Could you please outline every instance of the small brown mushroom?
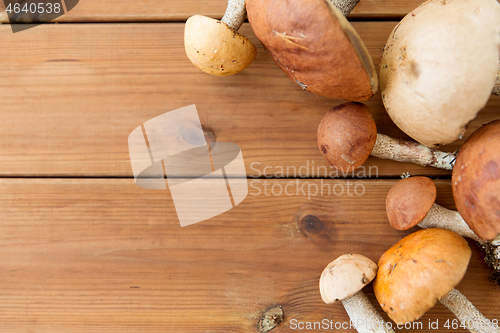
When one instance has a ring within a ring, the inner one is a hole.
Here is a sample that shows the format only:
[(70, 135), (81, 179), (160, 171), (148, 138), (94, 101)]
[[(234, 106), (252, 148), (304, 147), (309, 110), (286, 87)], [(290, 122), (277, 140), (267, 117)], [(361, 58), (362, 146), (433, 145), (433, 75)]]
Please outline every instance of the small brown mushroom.
[(373, 284), (375, 295), (381, 306), (391, 319), (398, 323), (405, 323), (417, 320), (439, 300), (472, 332), (481, 333), (500, 332), (498, 328), (491, 325), (489, 320), (485, 318), (467, 298), (454, 288), (463, 279), (471, 257), (471, 251), (466, 242), (460, 235), (448, 230), (436, 228), (423, 229), (407, 236), (394, 245), (382, 255), (379, 261), (379, 270)]
[(245, 0), (228, 0), (227, 9), (221, 21), (216, 20), (208, 17), (197, 15), (190, 17), (187, 21), (185, 27), (184, 38), (185, 50), (188, 57), (195, 66), (207, 73), (218, 76), (224, 76), (238, 73), (252, 63), (256, 56), (256, 49), (252, 42), (242, 35), (237, 32), (243, 23), (246, 17)]
[(495, 243), (500, 244), (500, 121), (498, 120), (481, 127), (469, 137), (461, 148), (452, 175), (452, 190), (457, 209), (469, 226), (482, 240), (491, 240)]
[(345, 17), (355, 6), (360, 0), (286, 0), (247, 0), (248, 18), (254, 32), (273, 59), (291, 79), (303, 89), (322, 96), (352, 101), (365, 101), (371, 98), (378, 89), (378, 78), (369, 52), (358, 34)]
[(495, 0), (431, 0), (424, 3), (407, 15), (403, 19), (393, 30), (385, 46), (380, 68), (380, 87), (384, 104), (390, 117), (401, 130), (420, 143), (432, 147), (443, 144), (447, 144), (461, 138), (470, 122), (485, 105), (489, 99), (493, 89), (498, 93), (500, 84), (499, 68), (500, 26), (500, 4)]
[(337, 106), (328, 112), (322, 119), (317, 132), (317, 138), (318, 146), (322, 154), (331, 165), (338, 169), (345, 170), (354, 170), (363, 164), (370, 155), (384, 159), (390, 159), (402, 162), (410, 162), (425, 166), (431, 166), (448, 170), (452, 170), (455, 157), (454, 153), (445, 153), (414, 142), (395, 139), (383, 134), (377, 134), (376, 124), (368, 107), (362, 103), (349, 102)]
[(384, 333), (395, 332), (386, 323), (371, 303), (368, 298), (361, 289), (371, 282), (377, 273), (377, 265), (371, 260), (363, 255), (355, 254), (345, 254), (328, 264), (321, 275), (319, 286), (322, 299), (327, 304), (331, 304), (341, 301), (353, 324), (360, 333), (375, 332)]
[(422, 228), (441, 228), (453, 231), (464, 237), (467, 237), (479, 242), (480, 240), (467, 224), (458, 212), (447, 209), (435, 203), (436, 195), (436, 187), (433, 181), (427, 177), (420, 176), (406, 178), (399, 180), (390, 190), (387, 195), (386, 202), (386, 209), (388, 218), (390, 223), (395, 229), (402, 230), (407, 230), (417, 225)]
[(395, 229), (402, 230), (406, 230), (416, 226), (423, 228), (441, 228), (453, 231), (464, 237), (470, 238), (476, 241), (481, 248), (486, 254), (485, 261), (494, 269), (494, 273), (491, 278), (493, 282), (499, 283), (497, 276), (500, 276), (500, 246), (482, 240), (471, 230), (466, 222), (457, 211), (447, 209), (435, 203), (436, 195), (436, 187), (433, 181), (429, 178), (420, 176), (401, 179), (392, 186), (387, 195), (386, 202), (386, 209), (389, 222)]

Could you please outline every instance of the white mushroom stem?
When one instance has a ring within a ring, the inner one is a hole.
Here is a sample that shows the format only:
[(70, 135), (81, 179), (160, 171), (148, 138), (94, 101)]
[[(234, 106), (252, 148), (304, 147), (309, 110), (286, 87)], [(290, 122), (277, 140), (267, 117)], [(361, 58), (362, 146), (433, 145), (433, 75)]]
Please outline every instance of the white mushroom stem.
[(496, 95), (500, 95), (500, 59), (499, 62), (499, 68), (496, 81), (492, 93)]
[(456, 158), (455, 153), (449, 153), (430, 148), (416, 142), (402, 140), (393, 138), (383, 134), (377, 134), (377, 137), (375, 145), (371, 153), (371, 155), (378, 158), (395, 160), (401, 162), (410, 162), (424, 166), (431, 166), (442, 169), (451, 170), (453, 169), (453, 164)]
[(333, 5), (340, 10), (345, 17), (349, 15), (359, 2), (361, 0), (330, 0)]
[[(223, 22), (227, 24), (232, 30), (238, 31), (242, 24), (243, 24), (247, 17), (246, 9), (245, 4), (245, 0), (228, 0), (227, 8), (224, 15), (221, 20)], [(344, 16), (348, 16), (351, 12), (356, 6), (360, 0), (330, 0), (333, 5), (341, 11)]]
[(233, 31), (238, 31), (241, 26), (245, 20), (247, 16), (245, 4), (245, 0), (228, 0), (227, 8), (224, 15), (221, 20), (222, 22), (227, 24)]
[(396, 332), (391, 327), (391, 325), (387, 323), (377, 311), (363, 291), (358, 291), (358, 292), (342, 301), (344, 307), (350, 318), (352, 324), (359, 333), (392, 333)]
[(484, 243), (469, 227), (465, 221), (457, 211), (447, 209), (437, 204), (434, 204), (423, 220), (418, 224), (419, 227), (424, 228), (441, 228), (449, 230), (454, 232), (464, 237), (470, 238), (480, 243)]
[(439, 301), (445, 306), (456, 316), (460, 323), (459, 326), (461, 325), (466, 326), (469, 331), (475, 333), (500, 333), (500, 330), (497, 324), (493, 323), (484, 316), (462, 293), (455, 289), (453, 289)]

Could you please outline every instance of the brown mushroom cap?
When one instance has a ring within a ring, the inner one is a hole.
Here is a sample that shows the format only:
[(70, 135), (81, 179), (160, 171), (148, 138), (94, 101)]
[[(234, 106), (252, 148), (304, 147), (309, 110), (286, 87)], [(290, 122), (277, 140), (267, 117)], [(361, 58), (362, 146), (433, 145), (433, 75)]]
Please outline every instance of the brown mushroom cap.
[(248, 0), (246, 5), (249, 21), (254, 32), (271, 56), (292, 80), (304, 89), (323, 96), (352, 101), (365, 101), (371, 98), (378, 88), (378, 77), (373, 65), (371, 57), (361, 39), (354, 29), (341, 12), (328, 1), (322, 0)]
[(388, 218), (390, 223), (395, 229), (402, 230), (406, 230), (413, 227), (423, 220), (434, 204), (436, 197), (436, 187), (433, 181), (429, 177), (411, 177), (402, 179), (392, 186), (387, 195), (386, 202), (386, 209)]
[(484, 240), (491, 240), (500, 235), (500, 121), (497, 120), (481, 127), (468, 138), (460, 150), (453, 169), (452, 180), (453, 195), (457, 209), (460, 214), (477, 236)]
[(188, 57), (195, 66), (207, 73), (218, 76), (225, 76), (235, 74), (246, 68), (256, 58), (256, 49), (252, 42), (244, 36), (233, 30), (225, 23), (205, 16), (195, 15), (188, 19), (185, 26), (184, 41), (186, 53)]
[(375, 122), (369, 109), (366, 105), (360, 103), (348, 102), (337, 106), (328, 112), (322, 119), (317, 131), (317, 138), (318, 146), (322, 154), (332, 166), (345, 172), (355, 169), (363, 164), (368, 158), (375, 144), (377, 136), (377, 130)]
[(370, 259), (362, 255), (356, 254), (345, 254), (328, 264), (322, 273), (320, 280), (320, 291), (322, 299), (325, 303), (330, 304), (343, 300), (353, 295), (359, 291), (365, 286), (372, 281), (377, 273), (377, 265)]
[(461, 281), (466, 271), (471, 255), (471, 251), (465, 239), (456, 233), (444, 229), (433, 228), (429, 229), (422, 229), (405, 237), (384, 253), (378, 262), (379, 270), (373, 284), (375, 295), (382, 308), (394, 322), (399, 323), (411, 322), (421, 317), (426, 311), (434, 306), (437, 301), (449, 292)]

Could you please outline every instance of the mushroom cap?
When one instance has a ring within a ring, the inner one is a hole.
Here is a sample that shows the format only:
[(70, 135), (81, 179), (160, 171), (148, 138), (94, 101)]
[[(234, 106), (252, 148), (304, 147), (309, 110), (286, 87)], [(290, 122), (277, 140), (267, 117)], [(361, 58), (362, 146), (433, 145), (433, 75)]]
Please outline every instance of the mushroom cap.
[(380, 74), (380, 85), (383, 101), (389, 115), (397, 126), (415, 140), (430, 147), (450, 143), (460, 138), (464, 134), (467, 125), (486, 104), (491, 94), (497, 76), (500, 44), (500, 4), (495, 0), (429, 0), (410, 13), (394, 28), (386, 44), (382, 58)]
[(365, 286), (372, 281), (377, 273), (377, 264), (363, 255), (355, 254), (345, 254), (328, 264), (326, 268), (322, 272), (319, 284), (321, 296), (325, 303), (330, 304), (343, 300), (353, 295), (359, 291)]
[(339, 10), (328, 1), (322, 0), (248, 0), (246, 5), (249, 21), (255, 34), (262, 43), (270, 55), (292, 80), (304, 89), (322, 96), (352, 101), (365, 101), (371, 98), (378, 88), (378, 78), (370, 54), (356, 31)]
[(427, 177), (420, 176), (405, 178), (400, 180), (394, 184), (387, 194), (386, 205), (387, 216), (392, 227), (399, 230), (406, 230), (413, 227), (423, 220), (434, 204), (436, 197), (436, 187), (433, 181)]
[(195, 66), (207, 73), (218, 76), (225, 76), (235, 74), (241, 71), (251, 64), (256, 56), (256, 49), (253, 43), (244, 36), (233, 30), (226, 23), (204, 16), (196, 15), (189, 18), (185, 23), (184, 41), (186, 53), (188, 57)]
[(498, 120), (481, 127), (468, 138), (460, 150), (453, 169), (452, 178), (452, 185), (453, 195), (458, 212), (478, 237), (484, 240), (491, 240), (500, 235), (500, 121)]
[(359, 103), (349, 102), (337, 106), (329, 111), (322, 119), (317, 130), (317, 138), (318, 146), (322, 154), (325, 158), (332, 166), (345, 172), (356, 169), (364, 163), (368, 158), (375, 144), (377, 136), (377, 130), (375, 122), (369, 109), (366, 105)]
[(411, 322), (418, 319), (440, 299), (453, 289), (462, 279), (465, 274), (471, 255), (471, 250), (463, 237), (451, 231), (437, 228), (422, 229), (405, 237), (394, 245), (382, 255), (379, 261), (379, 270), (373, 285), (375, 295), (382, 308), (394, 322), (399, 323)]

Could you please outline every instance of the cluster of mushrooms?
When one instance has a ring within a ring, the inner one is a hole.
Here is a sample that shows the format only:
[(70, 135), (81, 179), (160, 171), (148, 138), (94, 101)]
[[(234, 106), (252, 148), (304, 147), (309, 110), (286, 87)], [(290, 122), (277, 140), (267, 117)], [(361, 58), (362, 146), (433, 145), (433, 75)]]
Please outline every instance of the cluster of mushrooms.
[[(500, 328), (487, 319), (455, 286), (461, 281), (467, 269), (471, 256), (471, 251), (463, 236), (477, 241), (486, 254), (485, 260), (493, 268), (492, 281), (499, 284), (500, 280), (500, 151), (500, 120), (482, 126), (467, 139), (455, 158), (451, 180), (454, 200), (459, 211), (449, 210), (435, 203), (437, 193), (435, 183), (427, 177), (405, 177), (397, 182), (389, 191), (386, 198), (386, 213), (391, 226), (399, 230), (407, 230), (416, 226), (423, 229), (408, 235), (394, 245), (381, 256), (378, 265), (360, 254), (351, 254), (340, 256), (325, 268), (320, 279), (320, 290), (323, 301), (328, 304), (341, 301), (354, 324), (361, 323), (356, 327), (359, 332), (394, 332), (391, 325), (387, 325), (361, 290), (367, 284), (373, 280), (373, 289), (377, 300), (382, 308), (395, 323), (404, 324), (417, 320), (438, 301), (447, 307), (470, 332), (481, 333), (500, 332)], [(377, 135), (366, 108), (358, 103), (345, 103), (331, 111), (325, 116), (327, 125), (321, 124), (318, 131), (318, 145), (325, 140), (321, 133), (337, 132), (336, 128), (345, 126), (340, 115), (338, 127), (331, 117), (337, 117), (336, 110), (341, 115), (347, 113), (350, 120), (358, 119), (362, 129), (364, 120), (370, 123), (370, 137)], [(362, 164), (372, 150), (374, 142), (365, 147), (358, 148), (364, 151), (359, 160), (357, 154), (349, 154), (347, 158)], [(345, 158), (329, 159), (333, 165), (345, 162)], [(342, 137), (336, 133), (330, 143)], [(338, 154), (347, 154), (343, 147)]]
[[(317, 131), (317, 141), (320, 152), (333, 167), (346, 171), (353, 170), (364, 164), (369, 156), (452, 170), (452, 189), (457, 211), (449, 210), (436, 204), (436, 187), (431, 179), (424, 177), (403, 178), (392, 187), (387, 196), (386, 207), (389, 222), (395, 229), (406, 230), (418, 225), (422, 229), (406, 236), (383, 254), (377, 264), (360, 254), (348, 254), (340, 256), (325, 268), (320, 279), (320, 294), (325, 303), (342, 302), (353, 323), (372, 323), (357, 327), (358, 332), (395, 332), (383, 320), (361, 289), (372, 281), (375, 295), (383, 310), (397, 323), (408, 323), (418, 319), (439, 301), (451, 310), (470, 332), (500, 332), (455, 288), (466, 272), (472, 253), (463, 236), (475, 240), (486, 253), (485, 261), (493, 268), (493, 280), (500, 285), (500, 120), (482, 126), (468, 138), (458, 152), (441, 152), (437, 147), (462, 138), (468, 125), (485, 105), (491, 94), (500, 95), (500, 4), (495, 0), (429, 0), (408, 14), (392, 31), (385, 46), (378, 75), (365, 45), (346, 17), (360, 0), (229, 0), (226, 12), (220, 21), (201, 16), (193, 16), (187, 21), (185, 29), (185, 50), (193, 64), (207, 73), (220, 76), (236, 74), (251, 64), (256, 55), (256, 48), (247, 38), (237, 32), (247, 17), (255, 34), (271, 57), (295, 83), (303, 89), (322, 96), (349, 101), (333, 108), (322, 119)], [(380, 88), (384, 106), (394, 123), (414, 141), (405, 141), (377, 133), (376, 124), (368, 107), (361, 103), (370, 99)]]

